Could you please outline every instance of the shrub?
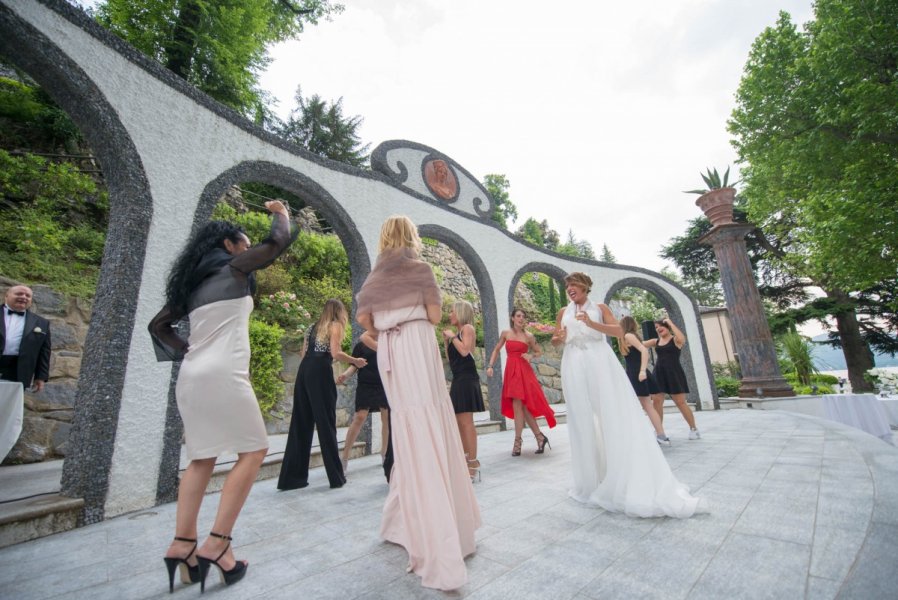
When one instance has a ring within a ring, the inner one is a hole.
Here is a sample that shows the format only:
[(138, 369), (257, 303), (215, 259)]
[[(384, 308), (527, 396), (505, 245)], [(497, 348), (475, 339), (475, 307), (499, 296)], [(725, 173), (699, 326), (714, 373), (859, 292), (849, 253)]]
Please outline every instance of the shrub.
[(251, 318), (249, 325), (249, 332), (251, 353), (250, 366), (250, 379), (262, 413), (266, 418), (270, 417), (271, 412), (284, 397), (284, 384), (280, 379), (280, 374), (283, 368), (283, 360), (281, 354), (281, 339), (284, 333), (279, 326), (270, 324)]
[(261, 296), (255, 311), (254, 317), (271, 325), (276, 325), (280, 327), (288, 341), (296, 341), (301, 340), (312, 319), (311, 315), (301, 304), (298, 300), (296, 294), (283, 291), (279, 291), (272, 294)]
[(741, 370), (738, 361), (730, 361), (725, 363), (713, 363), (712, 367), (715, 378), (722, 377), (732, 378), (737, 380), (741, 379)]
[(717, 376), (715, 379), (715, 385), (719, 397), (737, 397), (739, 393), (740, 381), (736, 378), (725, 376)]
[(0, 273), (15, 280), (50, 285), (64, 294), (88, 298), (93, 297), (103, 252), (108, 214), (107, 192), (99, 190), (94, 180), (67, 163), (52, 163), (34, 155), (14, 156), (0, 149), (0, 193), (7, 205), (0, 208)]

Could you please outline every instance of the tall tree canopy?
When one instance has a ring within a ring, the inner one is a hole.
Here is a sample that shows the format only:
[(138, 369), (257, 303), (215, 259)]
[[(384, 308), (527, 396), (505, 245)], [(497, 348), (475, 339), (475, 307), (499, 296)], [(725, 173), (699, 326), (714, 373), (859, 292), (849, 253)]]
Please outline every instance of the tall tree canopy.
[(560, 237), (557, 231), (551, 229), (548, 223), (545, 219), (540, 222), (530, 216), (516, 231), (514, 234), (537, 246), (552, 250), (556, 249), (560, 242)]
[(277, 134), (317, 155), (360, 167), (364, 166), (368, 160), (367, 152), (370, 144), (362, 145), (358, 130), (363, 121), (361, 116), (344, 117), (342, 110), (342, 98), (330, 104), (315, 94), (308, 98), (303, 97), (301, 89), (297, 88), (295, 99), (297, 106), (292, 111), (286, 122), (275, 122), (270, 128)]
[(569, 230), (567, 240), (555, 249), (559, 253), (586, 259), (595, 259), (596, 257), (593, 249), (590, 243), (585, 240), (578, 240), (574, 235), (572, 230)]
[(518, 216), (517, 208), (510, 199), (509, 191), (510, 183), (505, 175), (501, 174), (486, 174), (482, 183), (485, 188), (492, 198), (494, 205), (491, 219), (498, 224), (504, 229), (508, 229), (508, 220), (515, 221)]
[[(814, 5), (815, 17), (801, 33), (783, 11), (774, 27), (767, 28), (754, 42), (736, 95), (737, 105), (728, 124), (739, 157), (747, 217), (768, 236), (782, 241), (778, 252), (769, 254), (773, 263), (796, 278), (807, 278), (823, 288), (831, 302), (853, 389), (869, 388), (861, 374), (872, 366), (872, 358), (861, 336), (855, 308), (869, 290), (894, 288), (898, 258), (898, 26), (898, 4), (889, 0), (817, 0)], [(892, 313), (898, 311), (893, 294), (876, 294)]]
[(898, 261), (898, 4), (892, 0), (816, 0), (815, 19), (800, 33), (784, 11), (775, 26), (767, 29), (755, 40), (736, 96), (737, 104), (728, 125), (741, 162), (742, 190), (749, 219), (767, 233), (779, 237), (789, 236), (793, 241), (782, 258), (783, 263), (812, 278), (825, 288), (859, 290), (896, 277)]
[(99, 22), (144, 53), (160, 62), (175, 73), (219, 101), (252, 118), (259, 117), (266, 109), (266, 94), (258, 88), (258, 77), (270, 61), (267, 51), (271, 44), (298, 37), (306, 24), (313, 25), (343, 10), (343, 6), (324, 0), (106, 0), (97, 7), (96, 16)]

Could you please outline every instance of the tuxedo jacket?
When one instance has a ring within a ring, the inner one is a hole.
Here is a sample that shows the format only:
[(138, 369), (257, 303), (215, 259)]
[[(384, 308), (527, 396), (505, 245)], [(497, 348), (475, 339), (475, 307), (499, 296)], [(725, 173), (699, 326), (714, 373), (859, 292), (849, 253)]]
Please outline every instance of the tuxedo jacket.
[[(30, 311), (26, 311), (23, 334), (19, 350), (17, 369), (17, 381), (21, 382), (25, 388), (31, 387), (34, 378), (44, 381), (49, 380), (49, 371), (51, 348), (50, 321)], [(5, 319), (0, 318), (0, 353), (4, 347), (6, 338)]]

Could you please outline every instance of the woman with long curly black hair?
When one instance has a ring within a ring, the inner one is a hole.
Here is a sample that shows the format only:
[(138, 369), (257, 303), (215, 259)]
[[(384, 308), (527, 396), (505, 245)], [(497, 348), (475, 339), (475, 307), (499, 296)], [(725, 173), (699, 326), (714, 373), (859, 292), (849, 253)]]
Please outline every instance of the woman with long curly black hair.
[[(246, 572), (247, 562), (235, 560), (230, 546), (231, 532), (268, 449), (267, 433), (249, 377), (249, 317), (253, 308), (254, 272), (270, 265), (297, 236), (291, 229), (287, 208), (281, 201), (269, 201), (265, 206), (274, 217), (269, 236), (258, 245), (250, 247), (250, 240), (240, 228), (222, 221), (209, 222), (191, 238), (172, 267), (166, 291), (166, 305), (148, 326), (160, 359), (182, 360), (176, 387), (177, 404), (183, 422), (187, 456), (190, 461), (179, 486), (175, 538), (165, 555), (171, 592), (176, 569), (180, 568), (182, 582), (205, 584), (205, 576), (213, 563), (221, 572), (225, 583), (229, 585), (240, 580)], [(211, 535), (197, 548), (197, 516), (217, 457), (224, 453), (236, 453), (239, 458), (225, 481)], [(175, 323), (189, 317), (190, 336), (186, 341), (172, 328)]]

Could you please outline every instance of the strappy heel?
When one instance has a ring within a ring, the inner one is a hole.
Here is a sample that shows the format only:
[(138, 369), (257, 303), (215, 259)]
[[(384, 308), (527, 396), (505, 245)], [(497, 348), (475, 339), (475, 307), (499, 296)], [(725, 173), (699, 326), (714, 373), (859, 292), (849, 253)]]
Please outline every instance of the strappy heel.
[(472, 483), (481, 481), (480, 467), (481, 467), (479, 459), (469, 459), (467, 461), (470, 478)]
[(548, 439), (546, 435), (540, 432), (540, 439), (537, 440), (538, 448), (535, 452), (535, 454), (543, 454), (547, 445), (551, 450), (551, 446)]
[(173, 593), (174, 579), (175, 572), (180, 566), (180, 576), (182, 583), (189, 584), (193, 584), (200, 581), (200, 572), (199, 565), (190, 565), (188, 562), (189, 558), (195, 554), (197, 547), (197, 540), (188, 538), (179, 537), (175, 537), (174, 540), (184, 542), (193, 542), (193, 547), (189, 553), (183, 558), (177, 557), (163, 557), (167, 568), (169, 580), (170, 593)]
[(241, 580), (245, 575), (247, 568), (247, 563), (244, 561), (236, 560), (235, 566), (229, 570), (225, 570), (218, 562), (225, 554), (231, 545), (232, 537), (213, 532), (209, 532), (211, 536), (226, 540), (228, 543), (215, 560), (198, 555), (197, 556), (202, 594), (204, 592), (205, 580), (211, 565), (213, 564), (218, 567), (221, 579), (225, 584), (229, 586)]
[(514, 456), (521, 456), (521, 447), (523, 441), (521, 437), (515, 437), (514, 441), (513, 448), (511, 455)]

